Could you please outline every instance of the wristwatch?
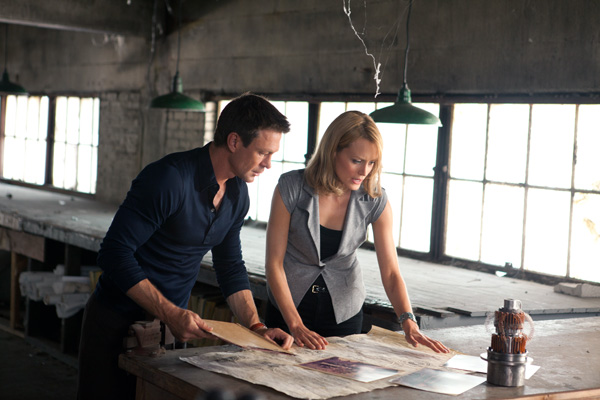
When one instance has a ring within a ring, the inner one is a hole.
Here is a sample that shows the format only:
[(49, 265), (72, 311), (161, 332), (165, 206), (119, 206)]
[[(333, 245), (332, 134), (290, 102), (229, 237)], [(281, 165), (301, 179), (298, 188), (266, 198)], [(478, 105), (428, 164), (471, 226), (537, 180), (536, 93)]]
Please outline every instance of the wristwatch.
[(409, 319), (413, 321), (418, 324), (418, 323), (414, 314), (410, 312), (406, 312), (402, 314), (401, 314), (399, 318), (398, 319), (400, 325), (402, 326), (403, 322)]

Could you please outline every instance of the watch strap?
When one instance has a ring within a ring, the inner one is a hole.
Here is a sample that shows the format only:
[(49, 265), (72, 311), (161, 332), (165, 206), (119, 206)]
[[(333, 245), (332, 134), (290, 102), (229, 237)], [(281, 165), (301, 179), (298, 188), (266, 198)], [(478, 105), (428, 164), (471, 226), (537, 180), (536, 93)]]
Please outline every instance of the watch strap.
[(402, 314), (401, 314), (399, 318), (398, 319), (400, 325), (402, 325), (405, 320), (409, 319), (413, 321), (418, 324), (417, 320), (415, 316), (412, 312), (406, 312)]

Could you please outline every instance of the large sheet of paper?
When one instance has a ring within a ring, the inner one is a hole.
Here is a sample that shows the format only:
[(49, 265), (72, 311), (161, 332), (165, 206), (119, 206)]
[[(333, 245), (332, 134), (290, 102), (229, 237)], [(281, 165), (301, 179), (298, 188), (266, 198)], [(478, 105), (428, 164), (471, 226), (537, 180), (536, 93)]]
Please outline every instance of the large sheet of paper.
[(250, 349), (243, 350), (232, 346), (223, 346), (222, 351), (207, 353), (191, 357), (182, 357), (181, 360), (203, 369), (229, 375), (256, 384), (267, 386), (290, 396), (303, 399), (320, 399), (366, 392), (395, 385), (388, 377), (369, 382), (362, 382), (301, 367), (300, 364), (313, 362), (333, 357), (360, 362), (398, 371), (393, 377), (407, 375), (425, 368), (441, 368), (456, 352), (445, 354), (438, 354), (422, 346), (415, 349), (405, 341), (404, 335), (373, 326), (372, 331), (367, 334), (328, 338), (329, 344), (325, 350), (318, 351), (301, 348), (294, 346), (290, 354), (272, 352)]

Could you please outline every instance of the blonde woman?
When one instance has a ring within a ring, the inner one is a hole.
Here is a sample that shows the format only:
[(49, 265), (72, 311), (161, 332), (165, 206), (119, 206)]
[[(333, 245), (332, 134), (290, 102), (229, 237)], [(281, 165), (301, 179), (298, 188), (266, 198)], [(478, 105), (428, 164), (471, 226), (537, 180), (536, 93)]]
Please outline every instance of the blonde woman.
[(383, 145), (381, 135), (373, 120), (366, 114), (356, 111), (348, 111), (337, 117), (327, 129), (315, 153), (304, 170), (291, 171), (282, 175), (274, 192), (267, 231), (266, 268), (269, 299), (265, 321), (268, 327), (279, 327), (291, 333), (297, 345), (313, 349), (324, 349), (328, 343), (327, 336), (344, 336), (361, 332), (365, 291), (356, 251), (365, 240), (368, 225), (372, 224), (377, 258), (385, 291), (400, 321), (408, 342), (415, 346), (422, 344), (438, 352), (448, 352), (447, 348), (439, 342), (431, 339), (421, 333), (414, 317), (406, 287), (400, 272), (392, 232), (392, 210), (380, 185), (381, 162)]

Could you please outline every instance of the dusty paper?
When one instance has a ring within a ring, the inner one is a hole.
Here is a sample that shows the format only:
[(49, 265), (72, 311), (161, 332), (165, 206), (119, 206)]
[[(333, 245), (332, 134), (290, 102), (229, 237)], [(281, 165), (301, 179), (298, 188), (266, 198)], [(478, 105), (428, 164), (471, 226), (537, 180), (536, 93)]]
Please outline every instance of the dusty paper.
[(243, 350), (233, 346), (224, 346), (218, 349), (223, 351), (208, 353), (191, 357), (180, 357), (181, 360), (206, 370), (226, 374), (256, 384), (267, 386), (290, 396), (303, 399), (326, 399), (332, 397), (366, 392), (395, 385), (387, 378), (366, 383), (299, 367), (299, 364), (317, 361), (331, 357), (338, 357), (397, 370), (395, 377), (406, 375), (424, 368), (439, 368), (456, 353), (440, 354), (422, 346), (416, 349), (409, 345), (402, 334), (374, 327), (369, 333), (349, 336), (328, 338), (329, 344), (325, 350), (318, 351), (301, 348), (294, 346), (292, 350), (293, 355), (250, 349)]
[(244, 348), (253, 348), (269, 350), (279, 352), (289, 353), (277, 344), (270, 341), (264, 337), (236, 323), (212, 320), (203, 320), (214, 329), (210, 333), (221, 339)]

